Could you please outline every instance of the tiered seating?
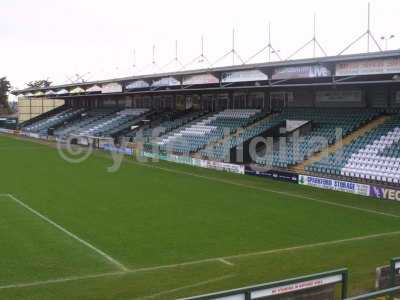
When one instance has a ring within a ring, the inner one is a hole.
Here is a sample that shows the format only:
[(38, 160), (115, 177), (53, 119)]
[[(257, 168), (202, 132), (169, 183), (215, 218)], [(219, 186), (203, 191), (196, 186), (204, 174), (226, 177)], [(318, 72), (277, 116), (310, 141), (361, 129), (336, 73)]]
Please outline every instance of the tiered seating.
[(132, 125), (135, 120), (140, 116), (149, 111), (148, 109), (126, 109), (105, 117), (83, 128), (78, 134), (84, 136), (106, 136), (119, 131)]
[(130, 126), (131, 122), (148, 111), (148, 109), (126, 109), (121, 111), (117, 109), (100, 108), (89, 111), (86, 116), (60, 129), (55, 131), (55, 135), (60, 136), (74, 135), (87, 136), (106, 136), (118, 131), (120, 129), (126, 128)]
[[(158, 120), (159, 124), (154, 127), (148, 128), (142, 130), (140, 138), (151, 138), (149, 137), (155, 138), (170, 132), (175, 129), (185, 125), (194, 120), (199, 118), (204, 112), (199, 111), (195, 111), (197, 112), (193, 112), (186, 114), (185, 113), (182, 117), (182, 113), (178, 114), (180, 116), (176, 117), (175, 113), (171, 113), (163, 116), (164, 120)], [(134, 131), (124, 135), (125, 137), (129, 137), (136, 138), (138, 131)]]
[(354, 177), (364, 179), (381, 181), (391, 183), (400, 183), (400, 114), (392, 117), (387, 121), (358, 138), (350, 144), (346, 145), (340, 150), (307, 167), (307, 171)]
[(39, 121), (29, 125), (23, 128), (23, 131), (34, 133), (45, 134), (47, 134), (48, 129), (52, 127), (58, 126), (82, 113), (86, 109), (80, 108), (69, 108), (48, 118)]
[(185, 126), (169, 134), (162, 136), (160, 141), (157, 144), (161, 151), (170, 151), (181, 154), (200, 151), (199, 150), (209, 143), (214, 142), (222, 138), (226, 132), (231, 133), (235, 132), (238, 128), (246, 126), (254, 122), (260, 114), (260, 110), (252, 109), (244, 109), (242, 110), (225, 110), (208, 117), (202, 119), (189, 126)]
[[(219, 161), (224, 161), (231, 149), (241, 144), (250, 139), (259, 135), (267, 130), (276, 126), (284, 120), (278, 115), (277, 115), (268, 120), (264, 120), (260, 122), (256, 125), (251, 127), (245, 127), (241, 129), (241, 131), (224, 141), (210, 146), (200, 151), (200, 153), (203, 158), (208, 159)], [(259, 118), (265, 117), (266, 113), (259, 113)]]
[(303, 161), (315, 153), (321, 150), (329, 144), (335, 143), (336, 139), (336, 128), (342, 129), (342, 136), (345, 136), (373, 118), (378, 114), (373, 111), (360, 112), (355, 110), (344, 110), (304, 108), (300, 109), (289, 109), (260, 122), (255, 126), (244, 128), (242, 132), (232, 137), (224, 143), (219, 143), (201, 151), (202, 157), (220, 161), (224, 160), (231, 149), (257, 136), (266, 131), (279, 125), (284, 125), (286, 120), (303, 120), (312, 122), (312, 130), (301, 137), (297, 143), (291, 138), (281, 141), (275, 139), (273, 146), (273, 153), (265, 154), (261, 158), (257, 160), (258, 164), (286, 168), (290, 165), (294, 165)]
[(55, 130), (54, 135), (60, 137), (64, 137), (73, 134), (77, 134), (83, 130), (88, 126), (101, 119), (117, 112), (117, 109), (99, 108), (97, 109), (93, 109), (86, 112), (84, 116), (77, 120)]
[(356, 109), (339, 110), (327, 109), (291, 109), (284, 112), (278, 117), (282, 120), (307, 120), (312, 121), (312, 130), (306, 134), (300, 137), (298, 141), (294, 141), (292, 137), (289, 137), (286, 142), (279, 144), (279, 142), (274, 143), (273, 153), (268, 155), (257, 161), (260, 165), (272, 164), (272, 166), (285, 168), (290, 165), (294, 165), (302, 162), (314, 154), (320, 151), (327, 146), (336, 142), (337, 128), (341, 128), (341, 137), (345, 136), (352, 132), (364, 124), (376, 117), (378, 113), (374, 111), (360, 111)]

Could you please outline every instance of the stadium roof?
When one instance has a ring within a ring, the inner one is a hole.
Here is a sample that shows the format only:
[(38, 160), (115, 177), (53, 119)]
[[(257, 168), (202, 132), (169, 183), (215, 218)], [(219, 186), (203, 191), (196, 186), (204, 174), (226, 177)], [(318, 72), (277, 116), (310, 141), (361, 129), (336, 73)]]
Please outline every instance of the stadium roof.
[(267, 70), (271, 70), (278, 67), (286, 67), (308, 65), (329, 65), (337, 63), (364, 60), (392, 58), (400, 59), (400, 50), (392, 50), (388, 51), (374, 52), (334, 56), (330, 56), (292, 60), (286, 60), (270, 62), (237, 65), (221, 67), (209, 68), (171, 72), (153, 74), (139, 75), (95, 81), (79, 83), (74, 83), (50, 86), (46, 88), (29, 88), (12, 91), (12, 94), (17, 95), (24, 93), (39, 91), (56, 90), (70, 88), (76, 88), (80, 86), (85, 86), (100, 85), (110, 83), (124, 83), (131, 82), (135, 80), (155, 80), (166, 77), (179, 77), (209, 73), (218, 73), (240, 71), (259, 69)]

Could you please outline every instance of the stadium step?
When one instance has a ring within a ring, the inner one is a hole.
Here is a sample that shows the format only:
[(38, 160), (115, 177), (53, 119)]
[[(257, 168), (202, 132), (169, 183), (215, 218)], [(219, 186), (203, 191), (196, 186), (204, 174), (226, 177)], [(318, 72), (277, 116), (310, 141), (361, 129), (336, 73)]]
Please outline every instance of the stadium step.
[(349, 144), (359, 137), (383, 123), (390, 117), (384, 115), (375, 119), (361, 127), (342, 139), (342, 140), (334, 144), (329, 146), (322, 151), (314, 155), (300, 164), (294, 166), (289, 169), (298, 172), (304, 172), (304, 168), (309, 165), (320, 160), (324, 157), (328, 156), (329, 154), (337, 151), (347, 144)]

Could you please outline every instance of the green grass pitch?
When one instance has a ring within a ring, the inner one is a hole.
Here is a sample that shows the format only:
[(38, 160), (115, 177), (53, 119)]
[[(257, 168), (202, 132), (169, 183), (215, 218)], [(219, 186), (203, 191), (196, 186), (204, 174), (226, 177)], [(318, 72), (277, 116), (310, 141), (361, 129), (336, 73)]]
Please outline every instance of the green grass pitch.
[(236, 175), (162, 162), (139, 163), (127, 158), (119, 171), (112, 173), (106, 171), (112, 163), (107, 153), (96, 153), (83, 163), (73, 164), (65, 162), (54, 148), (29, 141), (0, 136), (0, 299), (65, 299), (72, 300), (100, 299), (104, 300), (157, 299), (173, 299), (346, 267), (350, 270), (350, 292), (354, 294), (373, 289), (376, 267), (387, 264), (389, 259), (400, 254), (400, 204), (331, 191), (320, 190), (253, 177)]

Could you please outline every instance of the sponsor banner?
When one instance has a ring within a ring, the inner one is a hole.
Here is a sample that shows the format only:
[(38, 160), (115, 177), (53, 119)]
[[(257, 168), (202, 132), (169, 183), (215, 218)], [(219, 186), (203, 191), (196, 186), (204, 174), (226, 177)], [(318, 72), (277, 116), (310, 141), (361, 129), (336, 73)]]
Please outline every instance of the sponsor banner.
[(25, 133), (25, 135), (31, 138), (40, 139), (40, 138), (39, 134), (35, 133)]
[(44, 96), (45, 95), (44, 92), (40, 91), (38, 91), (34, 93), (33, 96), (38, 97)]
[(162, 155), (147, 152), (143, 152), (143, 156), (149, 158), (154, 159), (158, 159), (184, 164), (211, 169), (222, 171), (230, 172), (240, 174), (245, 174), (245, 170), (244, 166), (234, 164), (218, 162), (199, 159), (197, 159), (185, 156), (173, 155), (166, 155), (160, 154)]
[(84, 89), (80, 87), (77, 87), (73, 89), (69, 92), (72, 94), (77, 94), (84, 93), (85, 91)]
[(88, 138), (83, 137), (79, 137), (78, 139), (77, 137), (77, 144), (85, 146), (88, 146), (89, 145), (89, 141)]
[(341, 275), (335, 275), (333, 276), (328, 276), (328, 277), (311, 280), (281, 286), (260, 290), (255, 291), (251, 292), (251, 299), (261, 299), (267, 297), (291, 293), (307, 289), (333, 284), (342, 282), (343, 276)]
[(102, 88), (101, 87), (97, 85), (94, 85), (86, 89), (86, 92), (89, 93), (97, 93), (102, 91)]
[(234, 173), (243, 174), (245, 173), (244, 168), (244, 166), (236, 165), (237, 164), (224, 163), (213, 161), (206, 160), (205, 162), (206, 166), (204, 167), (211, 169), (230, 172)]
[(275, 68), (273, 72), (272, 79), (286, 79), (307, 78), (315, 78), (322, 77), (331, 76), (330, 70), (323, 66), (319, 65), (304, 65), (306, 66), (301, 66), (283, 67)]
[(180, 81), (179, 81), (173, 77), (165, 77), (158, 80), (153, 81), (152, 84), (153, 87), (170, 86), (177, 86), (181, 85)]
[(122, 92), (122, 85), (118, 83), (107, 83), (102, 86), (102, 93), (118, 93)]
[(396, 201), (400, 201), (400, 190), (391, 187), (389, 188), (384, 187), (370, 186), (369, 189), (369, 194), (371, 197), (383, 199)]
[(369, 189), (369, 185), (362, 184), (344, 181), (326, 178), (318, 177), (303, 175), (299, 175), (299, 184), (311, 186), (325, 189), (329, 189), (339, 191), (351, 193), (360, 195), (369, 196), (370, 192)]
[(361, 103), (362, 101), (362, 91), (360, 90), (329, 90), (325, 91), (317, 91), (316, 94), (316, 101), (322, 103), (322, 102), (329, 103), (349, 103), (347, 102), (356, 103)]
[(0, 128), (0, 132), (3, 133), (4, 133), (12, 134), (16, 131), (8, 129), (4, 128)]
[(52, 90), (50, 90), (46, 92), (45, 95), (48, 96), (56, 95), (56, 93)]
[(62, 89), (58, 91), (57, 90), (56, 95), (64, 95), (69, 94), (68, 90), (64, 89)]
[(132, 82), (127, 85), (126, 88), (127, 89), (129, 90), (134, 89), (148, 88), (150, 86), (149, 83), (143, 80), (138, 80), (133, 82)]
[(210, 84), (217, 84), (219, 83), (219, 79), (213, 75), (209, 73), (205, 73), (207, 74), (202, 74), (189, 76), (185, 76), (183, 79), (183, 85), (191, 85)]
[(257, 170), (246, 169), (245, 174), (250, 175), (264, 177), (270, 178), (282, 181), (289, 182), (298, 183), (298, 174), (293, 172), (280, 171), (276, 170), (256, 171)]
[(102, 144), (100, 147), (101, 149), (113, 152), (127, 155), (132, 156), (133, 154), (133, 149), (125, 147), (117, 147), (111, 144)]
[(375, 74), (381, 74), (400, 73), (400, 58), (382, 58), (384, 59), (362, 60), (350, 62), (342, 62), (336, 64), (336, 76), (362, 75)]
[(237, 82), (258, 81), (264, 81), (268, 80), (268, 76), (259, 70), (244, 70), (246, 71), (227, 72), (223, 73), (222, 76), (221, 82), (225, 83), (232, 82)]

